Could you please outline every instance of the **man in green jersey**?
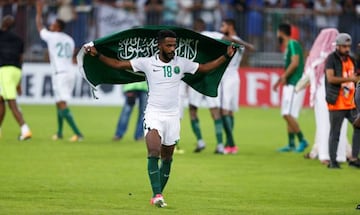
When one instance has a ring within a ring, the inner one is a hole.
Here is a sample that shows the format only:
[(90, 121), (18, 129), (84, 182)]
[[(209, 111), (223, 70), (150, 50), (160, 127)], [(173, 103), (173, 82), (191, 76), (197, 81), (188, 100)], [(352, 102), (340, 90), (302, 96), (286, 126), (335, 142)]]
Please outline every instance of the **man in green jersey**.
[[(283, 23), (279, 25), (277, 35), (280, 45), (283, 45), (285, 48), (285, 54), (284, 58), (285, 62), (285, 70), (273, 87), (273, 90), (277, 90), (280, 85), (283, 85), (282, 90), (281, 113), (287, 125), (288, 141), (288, 145), (279, 149), (279, 151), (284, 152), (296, 151), (297, 152), (303, 152), (308, 145), (297, 121), (298, 116), (303, 103), (305, 91), (295, 92), (295, 86), (300, 79), (302, 75), (304, 66), (304, 58), (302, 48), (298, 42), (290, 38), (291, 30), (291, 25)], [(299, 143), (298, 147), (295, 146), (295, 135), (299, 138)]]

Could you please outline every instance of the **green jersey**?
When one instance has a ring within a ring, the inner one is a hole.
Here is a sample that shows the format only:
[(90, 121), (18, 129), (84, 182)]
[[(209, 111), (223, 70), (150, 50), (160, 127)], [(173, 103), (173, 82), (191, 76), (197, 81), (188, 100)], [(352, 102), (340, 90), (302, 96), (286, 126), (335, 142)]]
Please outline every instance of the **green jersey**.
[(304, 67), (304, 59), (303, 52), (301, 46), (297, 41), (293, 40), (289, 40), (285, 53), (285, 69), (286, 67), (287, 69), (291, 62), (291, 58), (296, 55), (299, 55), (299, 65), (291, 75), (287, 77), (287, 84), (294, 85), (296, 85), (302, 76)]

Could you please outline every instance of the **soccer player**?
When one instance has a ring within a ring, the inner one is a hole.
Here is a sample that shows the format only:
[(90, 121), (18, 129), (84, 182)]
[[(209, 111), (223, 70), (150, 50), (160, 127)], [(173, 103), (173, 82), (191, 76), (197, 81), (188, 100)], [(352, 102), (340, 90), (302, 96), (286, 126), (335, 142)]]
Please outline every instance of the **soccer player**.
[[(291, 30), (291, 25), (284, 23), (279, 25), (277, 32), (277, 35), (280, 45), (284, 45), (286, 47), (285, 54), (285, 70), (278, 80), (273, 86), (273, 90), (276, 91), (280, 85), (283, 85), (282, 92), (281, 110), (281, 114), (286, 123), (287, 127), (288, 139), (288, 145), (284, 147), (279, 149), (278, 151), (283, 152), (291, 152), (289, 151), (303, 152), (308, 145), (297, 121), (298, 116), (302, 106), (304, 98), (304, 90), (297, 92), (295, 90), (295, 86), (302, 76), (304, 65), (304, 60), (302, 48), (298, 42), (290, 38)], [(295, 134), (298, 138), (299, 142), (299, 146), (295, 148)]]
[(74, 134), (70, 139), (71, 142), (75, 142), (83, 140), (83, 136), (76, 124), (70, 110), (67, 105), (67, 101), (71, 98), (72, 92), (75, 85), (75, 73), (72, 68), (74, 52), (74, 41), (70, 36), (63, 32), (66, 24), (61, 20), (57, 19), (49, 26), (49, 30), (44, 27), (42, 19), (43, 1), (41, 0), (37, 0), (36, 9), (36, 23), (41, 39), (47, 43), (49, 54), (50, 62), (53, 69), (52, 82), (56, 102), (57, 112), (58, 131), (52, 138), (56, 140), (63, 138), (63, 120), (65, 119), (70, 126), (74, 133)]
[[(0, 128), (3, 122), (5, 114), (5, 102), (7, 102), (9, 107), (12, 112), (15, 119), (19, 125), (21, 130), (20, 135), (18, 138), (20, 140), (26, 140), (31, 138), (32, 134), (30, 130), (28, 125), (26, 124), (22, 114), (18, 108), (16, 100), (17, 94), (21, 94), (21, 75), (22, 57), (24, 50), (24, 44), (22, 40), (16, 35), (10, 31), (15, 23), (14, 17), (8, 15), (3, 18), (2, 23), (0, 31)], [(1, 130), (0, 133), (1, 136)]]
[[(326, 94), (326, 99), (329, 112), (330, 121), (329, 144), (330, 163), (329, 163), (328, 168), (340, 168), (339, 164), (336, 160), (341, 125), (346, 117), (349, 122), (356, 124), (356, 120), (358, 115), (354, 100), (355, 90), (355, 83), (360, 81), (360, 77), (357, 73), (355, 59), (350, 56), (350, 49), (352, 41), (351, 36), (345, 33), (340, 33), (336, 38), (336, 50), (327, 57), (325, 67), (326, 76), (325, 80)], [(354, 130), (352, 140), (352, 156), (349, 160), (349, 166), (357, 168), (360, 168), (360, 161), (358, 157), (360, 146), (360, 127), (353, 126)]]
[[(107, 57), (98, 52), (94, 46), (85, 46), (86, 53), (90, 54), (111, 67), (121, 69), (130, 69), (136, 72), (141, 72), (145, 73), (149, 89), (148, 98), (148, 102), (146, 107), (144, 120), (145, 138), (148, 155), (148, 172), (153, 193), (151, 203), (161, 208), (166, 206), (162, 193), (168, 180), (170, 172), (174, 148), (180, 137), (179, 92), (179, 87), (181, 80), (184, 76), (184, 72), (193, 74), (197, 72), (207, 73), (221, 65), (234, 55), (235, 49), (231, 46), (229, 46), (226, 53), (214, 60), (204, 64), (200, 64), (179, 56), (175, 56), (175, 52), (177, 41), (177, 36), (173, 31), (167, 30), (162, 30), (158, 32), (158, 43), (159, 53), (151, 57), (141, 57), (128, 61), (115, 59)], [(159, 159), (161, 159), (160, 168), (158, 163)]]
[[(201, 100), (205, 98), (209, 107), (215, 126), (215, 131), (217, 142), (217, 146), (215, 152), (217, 154), (235, 154), (238, 150), (233, 137), (233, 133), (234, 121), (233, 112), (238, 109), (239, 90), (240, 84), (240, 78), (238, 72), (242, 56), (242, 53), (236, 52), (226, 69), (219, 87), (219, 96), (215, 98), (205, 96), (190, 88), (189, 91), (189, 107), (192, 127), (198, 141), (197, 146), (194, 152), (201, 152), (205, 147), (205, 143), (202, 139), (199, 121), (197, 115), (197, 109), (200, 105)], [(222, 39), (231, 41), (243, 45), (250, 50), (254, 50), (253, 45), (242, 40), (237, 36), (235, 28), (235, 21), (232, 19), (225, 19), (222, 23), (220, 32), (209, 31), (205, 31), (205, 23), (201, 18), (194, 21), (194, 30), (199, 32), (204, 35), (216, 39)], [(222, 129), (224, 128), (227, 140), (224, 148), (222, 140)]]

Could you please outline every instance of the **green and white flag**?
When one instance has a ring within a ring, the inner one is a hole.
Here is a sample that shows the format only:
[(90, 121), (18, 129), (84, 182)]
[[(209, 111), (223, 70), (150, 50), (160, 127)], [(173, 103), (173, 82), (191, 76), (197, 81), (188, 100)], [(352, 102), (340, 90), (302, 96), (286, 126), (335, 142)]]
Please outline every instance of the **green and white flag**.
[[(177, 44), (176, 55), (187, 58), (196, 62), (203, 63), (213, 60), (226, 53), (229, 41), (215, 40), (190, 30), (178, 27), (168, 26), (145, 26), (134, 28), (110, 35), (96, 40), (90, 43), (95, 46), (97, 50), (106, 56), (123, 60), (130, 60), (139, 57), (150, 57), (158, 53), (157, 36), (158, 31), (166, 29), (174, 31), (177, 35)], [(123, 84), (141, 81), (145, 81), (145, 75), (142, 73), (136, 73), (132, 71), (122, 70), (115, 69), (104, 64), (97, 58), (84, 54), (84, 48), (82, 48), (77, 55), (77, 59), (81, 74), (90, 84), (94, 88), (100, 84)], [(182, 80), (199, 92), (205, 95), (213, 97), (217, 97), (217, 89), (224, 72), (230, 60), (228, 61), (215, 70), (205, 74), (186, 74)], [(243, 51), (243, 48), (239, 48), (238, 51)]]

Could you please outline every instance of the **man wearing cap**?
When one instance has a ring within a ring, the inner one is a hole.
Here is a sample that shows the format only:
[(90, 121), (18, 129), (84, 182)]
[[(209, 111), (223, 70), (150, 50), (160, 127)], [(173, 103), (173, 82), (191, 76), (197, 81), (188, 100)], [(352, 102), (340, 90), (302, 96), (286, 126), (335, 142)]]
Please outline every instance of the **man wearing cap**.
[[(357, 112), (354, 100), (355, 88), (355, 83), (360, 80), (360, 76), (356, 72), (356, 66), (354, 58), (350, 54), (350, 49), (352, 40), (350, 35), (345, 33), (340, 33), (336, 38), (336, 50), (327, 57), (325, 68), (326, 75), (325, 77), (326, 99), (329, 111), (330, 121), (329, 146), (330, 162), (327, 168), (340, 168), (339, 164), (336, 160), (340, 131), (343, 120), (346, 118), (352, 123), (356, 120)], [(349, 160), (349, 166), (357, 168), (360, 168), (360, 161), (358, 157), (360, 146), (360, 128), (355, 126), (354, 129), (352, 141), (352, 156)]]

